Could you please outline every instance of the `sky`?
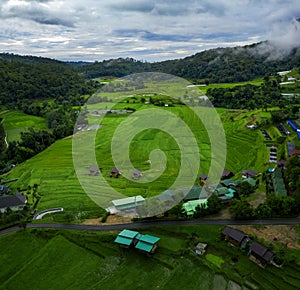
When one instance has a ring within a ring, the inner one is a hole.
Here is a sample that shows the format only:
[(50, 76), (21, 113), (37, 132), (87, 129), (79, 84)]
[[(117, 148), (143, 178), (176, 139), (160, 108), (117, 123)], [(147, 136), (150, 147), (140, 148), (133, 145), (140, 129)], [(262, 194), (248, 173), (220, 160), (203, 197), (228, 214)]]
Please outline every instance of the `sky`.
[(6, 52), (24, 55), (33, 55), (53, 58), (61, 60), (86, 61), (100, 61), (106, 59), (131, 57), (139, 60), (152, 62), (170, 59), (182, 58), (210, 48), (240, 46), (265, 40), (269, 40), (284, 49), (300, 42), (300, 22), (296, 21), (300, 16), (300, 0), (294, 0), (195, 0), (104, 0), (0, 0), (0, 52)]

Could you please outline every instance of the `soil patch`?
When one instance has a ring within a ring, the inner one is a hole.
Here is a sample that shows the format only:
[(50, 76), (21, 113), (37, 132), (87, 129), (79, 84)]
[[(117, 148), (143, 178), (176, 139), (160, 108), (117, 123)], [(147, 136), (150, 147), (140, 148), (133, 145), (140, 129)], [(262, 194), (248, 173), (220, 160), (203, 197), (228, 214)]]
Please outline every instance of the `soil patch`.
[(89, 225), (100, 225), (115, 224), (119, 224), (130, 223), (132, 222), (131, 218), (118, 216), (119, 215), (110, 215), (109, 217), (108, 215), (106, 222), (104, 223), (101, 222), (102, 217), (94, 219), (89, 219), (85, 220), (82, 224)]
[(283, 225), (276, 225), (272, 226), (232, 226), (239, 229), (247, 234), (256, 236), (257, 238), (265, 240), (267, 242), (284, 245), (287, 249), (300, 249), (299, 236), (296, 230), (295, 226)]

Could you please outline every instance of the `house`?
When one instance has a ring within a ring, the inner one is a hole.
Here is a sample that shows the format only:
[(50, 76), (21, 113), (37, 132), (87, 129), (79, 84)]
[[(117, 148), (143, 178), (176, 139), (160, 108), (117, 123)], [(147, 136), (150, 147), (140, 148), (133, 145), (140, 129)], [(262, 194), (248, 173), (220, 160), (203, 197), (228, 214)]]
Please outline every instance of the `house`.
[(243, 178), (256, 177), (258, 174), (254, 171), (250, 169), (249, 169), (242, 171), (242, 176)]
[(207, 246), (207, 244), (205, 243), (200, 243), (200, 242), (195, 246), (194, 250), (195, 254), (199, 255), (203, 255), (205, 253)]
[(195, 200), (203, 199), (207, 198), (209, 194), (207, 192), (204, 187), (197, 186), (193, 186), (187, 193), (184, 197), (183, 200), (185, 202)]
[(129, 197), (115, 200), (112, 201), (112, 206), (106, 209), (110, 214), (115, 214), (119, 212), (130, 213), (135, 212), (136, 208), (137, 207), (143, 204), (144, 204), (145, 200), (142, 196), (138, 195), (138, 196)]
[(209, 177), (205, 174), (202, 174), (199, 176), (200, 186), (203, 186), (206, 182), (208, 178)]
[(99, 167), (95, 166), (93, 166), (89, 168), (89, 171), (90, 175), (94, 176), (99, 174), (100, 170)]
[(275, 256), (274, 252), (273, 252), (261, 244), (255, 241), (250, 245), (249, 253), (250, 257), (250, 261), (251, 260), (255, 262), (264, 267), (273, 260)]
[(245, 233), (237, 229), (230, 227), (225, 227), (222, 233), (226, 241), (235, 246), (240, 248), (241, 249), (245, 249), (246, 246), (250, 239)]
[(158, 246), (158, 242), (160, 238), (150, 235), (146, 234), (145, 235), (138, 233), (140, 232), (124, 229), (118, 235), (114, 241), (115, 243), (119, 244), (120, 247), (124, 248), (128, 248), (132, 247), (142, 252), (149, 254), (153, 254), (157, 248)]
[(196, 212), (197, 211), (196, 209), (198, 206), (206, 208), (207, 206), (207, 199), (200, 199), (196, 200), (192, 200), (184, 203), (182, 207), (183, 210), (187, 216), (193, 216)]
[(137, 169), (132, 172), (132, 178), (135, 180), (141, 179), (139, 178), (142, 176), (142, 172), (139, 170)]
[(110, 170), (110, 177), (114, 178), (118, 178), (120, 174), (120, 170), (118, 168), (114, 168)]
[(23, 210), (24, 207), (27, 201), (27, 197), (18, 192), (14, 195), (8, 195), (4, 194), (4, 195), (0, 197), (0, 211), (1, 213), (5, 213), (6, 209), (9, 208), (13, 211), (16, 211)]
[(232, 172), (226, 169), (224, 169), (222, 173), (221, 179), (228, 179), (234, 176), (235, 174)]

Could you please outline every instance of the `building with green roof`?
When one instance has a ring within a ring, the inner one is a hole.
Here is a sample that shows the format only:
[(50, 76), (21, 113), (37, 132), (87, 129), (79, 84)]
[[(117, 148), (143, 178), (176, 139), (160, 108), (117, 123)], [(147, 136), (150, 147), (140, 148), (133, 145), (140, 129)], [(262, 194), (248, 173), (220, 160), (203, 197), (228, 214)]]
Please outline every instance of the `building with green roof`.
[(207, 206), (207, 199), (200, 199), (196, 200), (192, 200), (187, 202), (183, 204), (182, 208), (188, 217), (189, 216), (195, 215), (193, 214), (196, 213), (196, 207), (198, 206), (202, 206), (206, 208)]
[(187, 192), (188, 193), (184, 196), (183, 201), (189, 201), (196, 200), (200, 199), (207, 198), (209, 194), (207, 192), (204, 187), (198, 186), (194, 186)]
[(123, 229), (118, 235), (114, 241), (116, 243), (120, 245), (120, 247), (126, 248), (133, 247), (143, 252), (153, 254), (156, 249), (158, 245), (158, 240), (159, 242), (160, 238), (150, 235), (147, 234), (143, 235), (136, 231), (130, 231), (132, 230)]
[(136, 208), (137, 207), (145, 203), (145, 199), (140, 195), (137, 196), (128, 197), (124, 198), (115, 200), (112, 200), (112, 206), (106, 209), (110, 214), (114, 214), (120, 212), (134, 212)]
[(154, 253), (155, 249), (157, 248), (157, 244), (160, 239), (160, 238), (150, 235), (146, 234), (145, 235), (141, 235), (139, 236), (137, 244), (136, 243), (135, 248), (141, 251), (148, 253)]
[(125, 247), (128, 248), (132, 245), (133, 245), (136, 238), (140, 235), (139, 232), (123, 229), (118, 235), (114, 242), (118, 243), (121, 247)]

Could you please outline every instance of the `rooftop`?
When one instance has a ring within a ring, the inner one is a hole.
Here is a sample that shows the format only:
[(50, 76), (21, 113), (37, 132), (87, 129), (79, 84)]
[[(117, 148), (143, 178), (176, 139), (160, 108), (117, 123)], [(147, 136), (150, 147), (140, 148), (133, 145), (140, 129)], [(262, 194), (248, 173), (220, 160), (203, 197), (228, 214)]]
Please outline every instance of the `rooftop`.
[(246, 236), (247, 238), (247, 235), (243, 232), (237, 229), (231, 227), (227, 227), (223, 230), (223, 234), (226, 236), (228, 236), (236, 241), (240, 243)]
[(114, 200), (112, 202), (114, 206), (123, 206), (133, 204), (144, 202), (145, 200), (142, 196), (138, 195), (138, 196), (129, 197), (120, 199)]
[(26, 201), (26, 196), (25, 196), (20, 193), (16, 193), (15, 195), (4, 195), (0, 197), (0, 208), (5, 208), (9, 207), (20, 206), (25, 205)]

